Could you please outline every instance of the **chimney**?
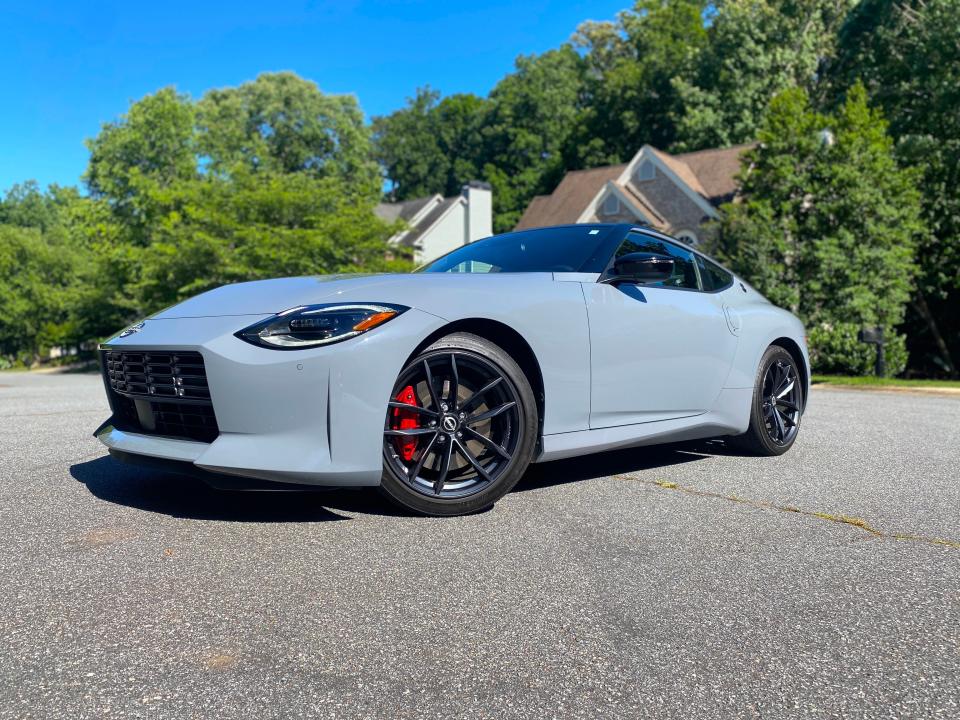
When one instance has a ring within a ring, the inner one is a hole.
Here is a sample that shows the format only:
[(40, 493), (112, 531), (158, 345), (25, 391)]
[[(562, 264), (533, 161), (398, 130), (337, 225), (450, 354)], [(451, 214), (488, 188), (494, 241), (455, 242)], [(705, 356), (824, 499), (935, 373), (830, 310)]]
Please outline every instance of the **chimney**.
[(492, 189), (489, 183), (483, 181), (473, 180), (462, 187), (462, 195), (466, 201), (466, 231), (465, 236), (468, 243), (493, 235), (492, 224)]

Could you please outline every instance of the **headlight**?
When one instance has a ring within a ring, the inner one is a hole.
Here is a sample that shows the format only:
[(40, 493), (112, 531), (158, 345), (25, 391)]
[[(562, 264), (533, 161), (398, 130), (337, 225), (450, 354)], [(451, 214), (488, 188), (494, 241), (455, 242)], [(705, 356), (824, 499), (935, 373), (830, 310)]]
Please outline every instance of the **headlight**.
[(358, 303), (354, 304), (336, 304), (301, 306), (289, 309), (236, 333), (237, 337), (258, 346), (287, 350), (309, 348), (343, 341), (361, 334), (390, 320), (409, 309), (398, 305), (375, 303)]

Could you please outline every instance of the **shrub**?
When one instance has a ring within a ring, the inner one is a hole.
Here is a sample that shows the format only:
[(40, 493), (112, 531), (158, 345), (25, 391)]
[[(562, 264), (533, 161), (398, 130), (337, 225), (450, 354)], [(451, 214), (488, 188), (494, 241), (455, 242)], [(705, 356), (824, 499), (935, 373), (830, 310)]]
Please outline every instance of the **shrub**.
[[(859, 325), (852, 323), (822, 323), (809, 329), (808, 335), (812, 372), (821, 374), (870, 375), (874, 373), (876, 353), (875, 346), (858, 341)], [(906, 366), (908, 357), (904, 335), (897, 333), (891, 328), (884, 328), (885, 342), (886, 375), (893, 376), (902, 373)]]

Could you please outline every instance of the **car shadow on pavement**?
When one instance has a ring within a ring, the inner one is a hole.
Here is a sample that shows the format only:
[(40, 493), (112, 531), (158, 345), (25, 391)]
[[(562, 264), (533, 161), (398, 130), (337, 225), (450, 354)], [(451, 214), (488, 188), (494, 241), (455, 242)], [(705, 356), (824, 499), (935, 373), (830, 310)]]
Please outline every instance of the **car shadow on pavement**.
[(513, 491), (520, 492), (571, 483), (692, 462), (717, 454), (729, 454), (727, 448), (719, 441), (697, 441), (670, 445), (641, 447), (610, 451), (531, 465)]
[[(318, 522), (349, 519), (350, 514), (405, 516), (409, 514), (391, 504), (372, 488), (338, 489), (302, 492), (241, 492), (212, 489), (199, 478), (119, 462), (107, 455), (70, 466), (71, 477), (86, 485), (94, 496), (105, 501), (180, 518), (242, 522)], [(514, 491), (523, 492), (564, 484), (692, 462), (717, 454), (729, 454), (722, 443), (700, 442), (677, 445), (627, 449), (532, 465), (518, 483)]]
[(378, 493), (353, 490), (335, 490), (315, 492), (242, 492), (215, 490), (198, 478), (119, 462), (106, 455), (96, 459), (72, 465), (70, 471), (73, 478), (86, 485), (93, 495), (105, 501), (180, 518), (244, 522), (318, 522), (350, 519), (336, 511), (380, 514), (384, 515), (399, 514)]

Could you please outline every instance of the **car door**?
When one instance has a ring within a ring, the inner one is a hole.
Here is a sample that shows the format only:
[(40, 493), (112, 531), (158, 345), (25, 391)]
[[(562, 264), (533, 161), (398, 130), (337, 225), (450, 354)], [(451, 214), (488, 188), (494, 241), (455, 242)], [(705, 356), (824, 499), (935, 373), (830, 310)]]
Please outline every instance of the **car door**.
[(727, 320), (722, 292), (705, 292), (695, 254), (683, 246), (653, 234), (631, 230), (616, 251), (614, 257), (636, 252), (670, 255), (674, 260), (674, 273), (668, 280), (651, 284), (622, 284), (617, 286), (602, 282), (583, 284), (588, 313), (591, 348), (591, 401), (590, 428), (601, 428), (671, 419), (701, 414), (711, 408), (727, 379), (737, 344), (735, 329)]

